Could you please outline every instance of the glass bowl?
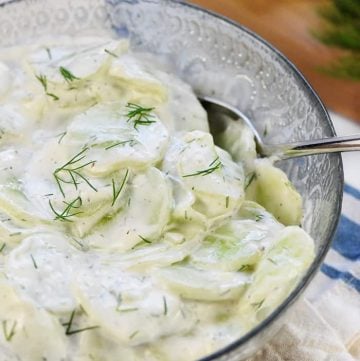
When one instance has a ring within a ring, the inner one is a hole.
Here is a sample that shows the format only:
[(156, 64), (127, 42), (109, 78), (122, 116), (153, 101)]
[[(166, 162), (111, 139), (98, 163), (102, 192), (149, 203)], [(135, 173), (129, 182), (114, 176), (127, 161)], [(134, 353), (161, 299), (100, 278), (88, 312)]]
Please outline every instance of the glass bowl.
[[(159, 55), (172, 64), (173, 71), (191, 85), (198, 94), (214, 96), (240, 108), (255, 124), (261, 134), (266, 134), (266, 142), (285, 142), (324, 137), (335, 135), (334, 129), (325, 108), (311, 87), (299, 72), (284, 56), (255, 34), (235, 23), (205, 10), (179, 1), (158, 0), (14, 0), (0, 5), (0, 46), (4, 47), (25, 42), (44, 35), (104, 35), (116, 37), (128, 36), (134, 49)], [(224, 348), (203, 358), (202, 361), (219, 360), (244, 360), (255, 352), (278, 331), (295, 302), (303, 292), (318, 270), (328, 250), (339, 219), (342, 199), (343, 175), (341, 156), (332, 154), (307, 157), (284, 161), (280, 166), (288, 175), (302, 195), (304, 202), (304, 218), (302, 226), (314, 238), (316, 245), (316, 257), (306, 273), (283, 303), (253, 330)]]

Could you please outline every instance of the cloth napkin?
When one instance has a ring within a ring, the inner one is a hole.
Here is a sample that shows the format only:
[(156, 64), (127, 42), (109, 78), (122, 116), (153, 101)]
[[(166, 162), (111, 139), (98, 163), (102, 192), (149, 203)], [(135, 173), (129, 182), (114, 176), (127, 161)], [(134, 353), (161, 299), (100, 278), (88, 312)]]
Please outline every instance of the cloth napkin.
[[(343, 153), (345, 184), (341, 219), (330, 250), (320, 271), (307, 290), (303, 299), (294, 306), (294, 310), (277, 336), (252, 358), (247, 361), (351, 361), (360, 360), (360, 169), (360, 152)], [(360, 133), (360, 127), (334, 113), (330, 113), (338, 135), (342, 135)]]

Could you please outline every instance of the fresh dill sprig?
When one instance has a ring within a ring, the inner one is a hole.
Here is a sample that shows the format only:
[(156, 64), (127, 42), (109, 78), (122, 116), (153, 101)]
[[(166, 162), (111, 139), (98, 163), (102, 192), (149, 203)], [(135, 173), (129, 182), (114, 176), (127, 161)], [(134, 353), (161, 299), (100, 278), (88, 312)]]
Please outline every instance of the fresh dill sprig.
[(135, 141), (133, 140), (127, 140), (125, 141), (117, 142), (110, 145), (105, 148), (105, 150), (107, 150), (117, 146), (123, 145), (129, 143), (131, 144)]
[(38, 269), (38, 266), (32, 254), (30, 254), (30, 256), (32, 260), (33, 265), (35, 269)]
[(7, 324), (7, 320), (3, 320), (5, 321), (2, 321), (2, 325), (4, 336), (6, 340), (6, 341), (10, 342), (14, 335), (15, 335), (16, 331), (15, 331), (16, 329), (17, 321), (14, 321), (11, 327), (11, 328), (8, 333)]
[(114, 205), (120, 194), (123, 189), (124, 186), (127, 181), (129, 172), (129, 170), (127, 169), (124, 177), (120, 186), (118, 190), (116, 190), (115, 182), (113, 178), (112, 180), (112, 184), (113, 200), (111, 206), (115, 206)]
[(2, 253), (6, 246), (6, 245), (5, 241), (0, 248), (0, 253)]
[(69, 218), (77, 215), (83, 213), (80, 211), (75, 211), (78, 209), (82, 206), (82, 200), (80, 196), (79, 196), (70, 202), (63, 201), (63, 202), (66, 206), (64, 210), (60, 213), (54, 208), (51, 202), (51, 200), (49, 200), (49, 205), (54, 214), (56, 215), (55, 220), (59, 220), (63, 221), (72, 222), (71, 218), (70, 220)]
[(59, 97), (52, 93), (48, 92), (48, 86), (47, 77), (45, 75), (39, 74), (41, 75), (36, 75), (37, 80), (40, 82), (44, 89), (46, 95), (52, 97), (55, 101), (59, 100)]
[(133, 121), (134, 123), (134, 127), (136, 130), (138, 125), (149, 125), (156, 122), (153, 119), (154, 116), (150, 113), (155, 109), (153, 108), (146, 108), (134, 103), (127, 103), (126, 108), (130, 109), (126, 115), (128, 117), (127, 121)]
[(164, 312), (163, 310), (164, 315), (167, 315), (168, 311), (167, 301), (165, 296), (163, 296), (163, 306)]
[[(85, 148), (77, 154), (62, 166), (56, 169), (53, 174), (60, 191), (65, 198), (65, 193), (63, 189), (62, 183), (69, 184), (73, 184), (76, 190), (78, 185), (80, 184), (77, 179), (79, 178), (83, 180), (92, 189), (97, 192), (97, 190), (84, 175), (80, 173), (80, 170), (83, 169), (89, 165), (93, 165), (97, 161), (91, 161), (81, 164), (78, 163), (86, 157), (85, 153), (89, 148)], [(66, 174), (70, 177), (67, 181), (61, 176), (64, 172)]]
[(86, 327), (79, 329), (71, 330), (76, 312), (76, 309), (74, 309), (71, 314), (68, 322), (61, 324), (64, 326), (66, 326), (65, 334), (68, 336), (82, 332), (99, 328), (101, 326), (94, 326)]
[(217, 157), (210, 163), (207, 169), (202, 170), (189, 174), (181, 176), (184, 177), (189, 177), (201, 175), (201, 176), (205, 176), (214, 172), (222, 167), (222, 164), (218, 157)]
[(59, 70), (61, 75), (62, 75), (66, 82), (70, 83), (71, 82), (75, 80), (79, 80), (81, 79), (77, 77), (73, 74), (67, 69), (61, 66), (60, 66)]
[(118, 55), (117, 55), (109, 50), (108, 49), (104, 49), (105, 52), (110, 55), (116, 58), (118, 58)]

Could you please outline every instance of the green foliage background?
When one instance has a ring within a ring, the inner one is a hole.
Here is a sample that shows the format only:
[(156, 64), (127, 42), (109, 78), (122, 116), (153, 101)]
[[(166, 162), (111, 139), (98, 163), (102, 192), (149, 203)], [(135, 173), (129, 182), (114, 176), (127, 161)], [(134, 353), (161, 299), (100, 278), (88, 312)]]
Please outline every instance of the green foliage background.
[(331, 6), (319, 9), (319, 14), (324, 18), (326, 25), (324, 29), (313, 33), (319, 40), (328, 45), (340, 48), (347, 50), (348, 55), (342, 57), (337, 61), (321, 69), (322, 70), (332, 75), (359, 81), (360, 79), (360, 0), (332, 0)]

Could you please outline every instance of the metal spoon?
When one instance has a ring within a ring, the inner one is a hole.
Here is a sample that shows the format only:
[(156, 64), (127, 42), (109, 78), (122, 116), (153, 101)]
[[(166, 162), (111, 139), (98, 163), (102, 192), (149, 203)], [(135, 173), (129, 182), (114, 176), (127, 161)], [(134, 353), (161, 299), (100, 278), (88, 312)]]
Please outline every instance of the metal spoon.
[(225, 130), (226, 124), (223, 115), (235, 120), (241, 119), (247, 124), (254, 134), (258, 154), (262, 157), (277, 156), (278, 159), (285, 159), (317, 154), (339, 152), (356, 151), (360, 151), (360, 134), (357, 134), (348, 136), (336, 137), (292, 143), (284, 144), (272, 145), (264, 143), (262, 139), (250, 119), (238, 109), (219, 100), (209, 97), (198, 97), (207, 112), (210, 128), (212, 134), (217, 134)]

